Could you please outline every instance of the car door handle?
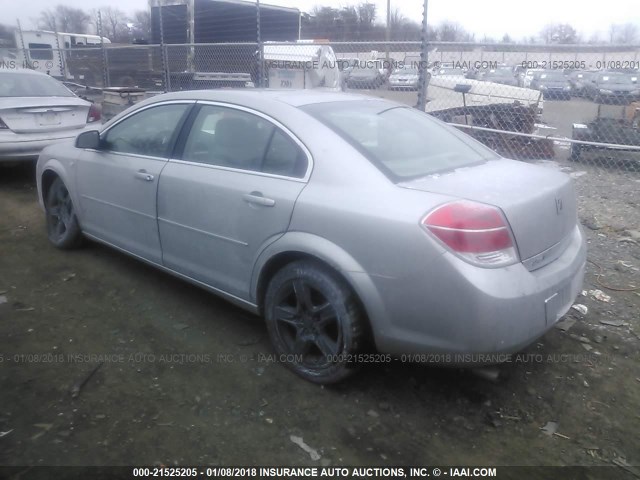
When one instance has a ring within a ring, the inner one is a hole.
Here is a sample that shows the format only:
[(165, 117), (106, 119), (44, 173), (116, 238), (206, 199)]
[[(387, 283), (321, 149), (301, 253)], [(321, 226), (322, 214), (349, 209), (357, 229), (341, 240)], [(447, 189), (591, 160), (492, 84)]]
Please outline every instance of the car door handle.
[(275, 206), (275, 200), (268, 198), (264, 197), (260, 192), (252, 192), (249, 194), (244, 194), (243, 197), (244, 201), (251, 204), (269, 207)]
[(145, 170), (140, 170), (135, 173), (135, 178), (149, 182), (150, 182), (154, 180), (154, 175), (150, 174)]

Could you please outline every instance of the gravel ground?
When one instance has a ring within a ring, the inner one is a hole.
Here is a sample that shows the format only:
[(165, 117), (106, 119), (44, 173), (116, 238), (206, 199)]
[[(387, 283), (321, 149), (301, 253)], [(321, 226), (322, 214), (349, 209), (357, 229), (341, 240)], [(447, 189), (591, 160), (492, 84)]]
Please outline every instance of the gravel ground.
[[(0, 444), (0, 465), (93, 465), (178, 464), (229, 465), (248, 464), (323, 465), (475, 464), (490, 465), (612, 465), (611, 478), (632, 478), (640, 461), (640, 417), (639, 320), (640, 291), (617, 291), (640, 286), (640, 177), (636, 174), (619, 174), (580, 164), (541, 162), (546, 167), (563, 169), (575, 178), (581, 216), (589, 242), (589, 265), (584, 287), (586, 294), (576, 301), (587, 308), (586, 315), (572, 309), (559, 328), (555, 328), (511, 362), (499, 367), (500, 379), (494, 383), (466, 371), (396, 363), (369, 366), (353, 379), (333, 387), (319, 387), (302, 381), (274, 361), (263, 322), (207, 293), (97, 244), (68, 253), (48, 245), (30, 166), (0, 168)], [(316, 461), (291, 438), (298, 436), (320, 456)]]

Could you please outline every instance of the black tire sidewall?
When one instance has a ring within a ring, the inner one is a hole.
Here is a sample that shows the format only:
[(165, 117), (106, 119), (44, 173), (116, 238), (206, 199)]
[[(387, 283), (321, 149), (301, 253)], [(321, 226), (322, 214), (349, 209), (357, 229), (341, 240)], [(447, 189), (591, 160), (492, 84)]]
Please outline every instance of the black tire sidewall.
[(335, 309), (342, 334), (342, 341), (337, 355), (342, 361), (335, 362), (321, 370), (314, 370), (300, 364), (284, 361), (285, 365), (297, 374), (306, 379), (315, 383), (325, 384), (338, 382), (349, 376), (356, 371), (356, 364), (352, 357), (360, 348), (361, 341), (358, 337), (361, 329), (361, 316), (350, 289), (338, 276), (320, 264), (314, 262), (300, 261), (288, 265), (278, 272), (270, 282), (266, 293), (264, 314), (268, 331), (273, 347), (278, 355), (287, 355), (291, 353), (277, 332), (274, 312), (277, 305), (274, 303), (281, 289), (286, 287), (295, 279), (302, 279), (315, 289), (322, 293)]
[(52, 236), (51, 229), (51, 215), (47, 212), (53, 196), (60, 187), (68, 189), (62, 180), (58, 176), (52, 183), (48, 191), (45, 204), (46, 216), (46, 221), (47, 235), (51, 243), (58, 248), (67, 249), (77, 247), (81, 241), (82, 235), (75, 212), (75, 207), (72, 200), (72, 219), (71, 224), (66, 230), (64, 234), (61, 238), (56, 238)]

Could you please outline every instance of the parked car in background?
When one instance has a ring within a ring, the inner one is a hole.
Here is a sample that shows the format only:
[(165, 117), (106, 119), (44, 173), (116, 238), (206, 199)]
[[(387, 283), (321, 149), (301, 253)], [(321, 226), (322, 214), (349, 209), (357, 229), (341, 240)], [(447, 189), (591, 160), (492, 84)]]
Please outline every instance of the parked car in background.
[(518, 79), (514, 72), (512, 68), (507, 66), (499, 68), (482, 71), (477, 77), (477, 79), (488, 82), (496, 83), (506, 85), (514, 86), (518, 86)]
[(85, 132), (76, 139), (46, 148), (39, 157), (36, 174), (39, 199), (44, 209), (49, 241), (58, 248), (74, 248), (85, 235), (220, 295), (247, 310), (263, 316), (278, 359), (301, 377), (320, 384), (343, 380), (363, 363), (383, 362), (402, 355), (437, 353), (440, 363), (471, 366), (499, 361), (492, 354), (518, 352), (550, 329), (566, 313), (581, 290), (586, 259), (586, 244), (578, 222), (572, 178), (558, 171), (504, 158), (460, 131), (410, 106), (372, 97), (312, 91), (262, 91), (248, 90), (185, 91), (152, 97), (132, 107), (99, 130)]
[(375, 65), (357, 65), (350, 73), (346, 81), (346, 86), (349, 88), (359, 88), (374, 89), (379, 87), (385, 83), (385, 77)]
[(519, 86), (526, 88), (531, 88), (531, 83), (537, 74), (543, 71), (543, 69), (527, 69), (522, 72), (518, 78), (519, 80)]
[(77, 97), (59, 81), (43, 73), (25, 69), (0, 69), (0, 161), (13, 160), (35, 160), (43, 148), (53, 143), (74, 138), (87, 127), (100, 120), (100, 111), (93, 104)]
[(400, 68), (393, 71), (388, 80), (389, 88), (393, 90), (399, 90), (403, 89), (416, 90), (418, 89), (419, 76), (419, 72), (417, 68), (404, 67), (406, 68)]
[(638, 82), (639, 75), (616, 72), (603, 72), (592, 76), (591, 81), (585, 84), (585, 95), (598, 103), (620, 103), (627, 104), (633, 101), (640, 99), (640, 85)]
[(353, 70), (358, 64), (359, 60), (356, 58), (343, 58), (337, 60), (342, 75), (342, 79), (345, 80), (349, 77), (350, 74)]
[(585, 85), (591, 81), (591, 77), (598, 73), (593, 71), (579, 70), (571, 72), (568, 76), (569, 82), (571, 86), (571, 91), (572, 95), (577, 96), (584, 96), (585, 92)]
[(561, 98), (569, 100), (571, 96), (571, 85), (567, 76), (560, 70), (545, 70), (535, 75), (531, 83), (530, 88), (536, 89), (542, 92), (545, 99), (554, 98)]
[(440, 67), (435, 69), (432, 73), (435, 76), (462, 76), (464, 77), (466, 73), (466, 69), (462, 68), (444, 67)]

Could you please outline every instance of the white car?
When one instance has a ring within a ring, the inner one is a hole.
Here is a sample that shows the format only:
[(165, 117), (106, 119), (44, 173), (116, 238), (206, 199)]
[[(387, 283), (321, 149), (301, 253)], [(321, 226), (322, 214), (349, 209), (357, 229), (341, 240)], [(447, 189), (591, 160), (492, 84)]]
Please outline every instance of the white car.
[(524, 88), (531, 88), (531, 82), (535, 79), (536, 75), (544, 71), (543, 69), (536, 68), (534, 69), (527, 69), (521, 74), (519, 78), (520, 86)]
[(100, 111), (91, 103), (79, 98), (57, 80), (45, 74), (25, 69), (0, 69), (0, 161), (27, 160), (35, 160), (44, 147), (63, 140), (74, 138), (91, 124), (100, 120)]

